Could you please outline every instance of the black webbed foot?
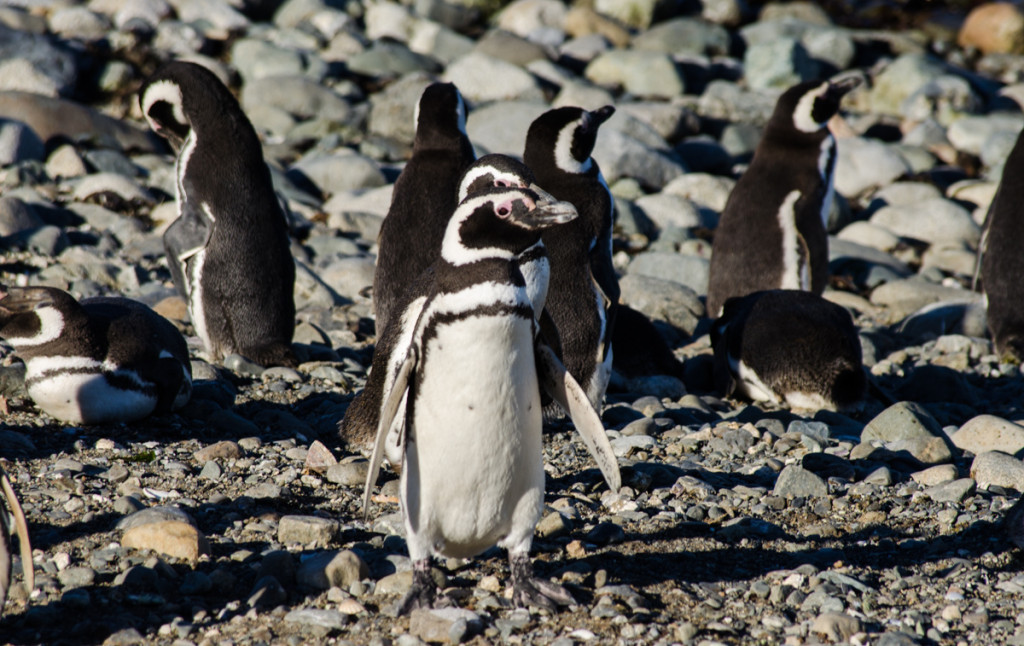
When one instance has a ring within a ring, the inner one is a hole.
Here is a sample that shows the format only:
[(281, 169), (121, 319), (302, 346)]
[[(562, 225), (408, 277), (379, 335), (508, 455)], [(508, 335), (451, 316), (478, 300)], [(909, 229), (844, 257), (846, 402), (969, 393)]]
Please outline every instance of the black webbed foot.
[(565, 606), (575, 604), (575, 600), (569, 592), (563, 587), (541, 578), (537, 578), (533, 576), (532, 562), (526, 554), (510, 554), (509, 558), (513, 591), (513, 603), (518, 607), (537, 606), (554, 612), (558, 605)]
[(437, 587), (430, 573), (430, 558), (413, 563), (413, 575), (412, 586), (399, 605), (398, 612), (399, 616), (410, 614), (413, 610), (434, 608), (437, 601)]

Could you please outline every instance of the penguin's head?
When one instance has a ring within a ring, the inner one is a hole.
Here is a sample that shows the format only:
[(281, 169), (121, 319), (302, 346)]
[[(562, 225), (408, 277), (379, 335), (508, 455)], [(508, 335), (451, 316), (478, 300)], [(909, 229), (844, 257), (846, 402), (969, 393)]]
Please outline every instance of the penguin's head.
[(458, 205), (449, 221), (442, 244), (442, 259), (453, 265), (463, 265), (482, 260), (495, 258), (510, 260), (537, 242), (543, 229), (568, 222), (577, 217), (577, 210), (571, 203), (559, 200), (538, 188), (489, 187), (467, 198)]
[(467, 168), (460, 181), (457, 199), (460, 203), (470, 196), (493, 187), (518, 188), (537, 188), (533, 172), (523, 163), (509, 156), (500, 154), (489, 154), (479, 159)]
[(189, 62), (177, 61), (165, 65), (146, 81), (140, 92), (140, 106), (148, 124), (158, 134), (166, 138), (176, 147), (180, 147), (198, 122), (209, 122), (211, 130), (221, 121), (217, 115), (225, 111), (241, 112), (236, 100), (216, 75), (201, 65)]
[(453, 83), (442, 83), (438, 82), (430, 85), (425, 89), (415, 107), (414, 118), (416, 133), (416, 147), (425, 146), (441, 145), (452, 139), (466, 137), (466, 129), (467, 107), (461, 94)]
[(40, 345), (57, 339), (64, 331), (67, 314), (78, 310), (80, 306), (71, 295), (59, 289), (47, 287), (6, 287), (0, 286), (0, 336), (16, 349), (23, 347)]
[(599, 127), (616, 112), (613, 106), (607, 105), (596, 110), (588, 111), (578, 107), (565, 107), (549, 110), (532, 122), (527, 134), (523, 160), (533, 169), (547, 168), (552, 165), (563, 172), (575, 174), (587, 173), (593, 166), (592, 154), (595, 146)]
[(813, 81), (796, 85), (784, 92), (777, 104), (774, 118), (782, 120), (788, 114), (794, 127), (800, 132), (815, 133), (825, 128), (829, 120), (838, 113), (842, 97), (862, 83), (859, 76), (847, 76), (839, 79), (828, 81)]

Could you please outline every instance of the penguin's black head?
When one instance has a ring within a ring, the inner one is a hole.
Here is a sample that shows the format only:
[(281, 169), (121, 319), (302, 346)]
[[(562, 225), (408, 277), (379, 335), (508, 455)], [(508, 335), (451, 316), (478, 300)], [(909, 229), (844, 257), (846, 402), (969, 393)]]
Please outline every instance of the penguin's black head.
[(833, 116), (838, 113), (843, 96), (860, 84), (860, 77), (849, 76), (833, 81), (813, 81), (795, 85), (782, 94), (778, 102), (772, 120), (781, 122), (788, 121), (799, 131), (807, 133), (815, 133), (822, 130)]
[(431, 147), (444, 145), (455, 139), (466, 137), (466, 128), (467, 108), (464, 100), (454, 83), (433, 83), (425, 89), (416, 107), (414, 119), (416, 131), (415, 147)]
[(453, 265), (461, 265), (492, 258), (509, 260), (537, 242), (542, 230), (577, 218), (577, 211), (571, 203), (558, 200), (540, 189), (528, 188), (491, 187), (472, 195), (459, 204), (449, 221), (442, 244), (442, 259)]
[(16, 348), (29, 345), (37, 345), (57, 338), (63, 330), (66, 315), (78, 311), (80, 307), (75, 299), (69, 294), (59, 289), (47, 287), (14, 287), (6, 288), (0, 287), (0, 336)]
[(552, 165), (563, 172), (576, 174), (589, 172), (593, 165), (591, 157), (595, 146), (599, 127), (616, 112), (613, 106), (608, 105), (593, 111), (589, 111), (576, 107), (563, 107), (547, 111), (532, 123), (527, 134), (523, 160), (533, 169), (547, 169)]
[(469, 195), (474, 195), (493, 187), (529, 188), (534, 186), (536, 182), (532, 171), (523, 163), (509, 156), (500, 154), (489, 154), (476, 161), (464, 172), (459, 184), (458, 202), (462, 203)]
[(177, 147), (181, 146), (196, 123), (204, 121), (215, 127), (220, 121), (217, 114), (223, 111), (241, 112), (236, 100), (216, 75), (203, 66), (193, 63), (178, 61), (165, 65), (146, 81), (140, 93), (140, 108), (153, 131), (166, 138)]

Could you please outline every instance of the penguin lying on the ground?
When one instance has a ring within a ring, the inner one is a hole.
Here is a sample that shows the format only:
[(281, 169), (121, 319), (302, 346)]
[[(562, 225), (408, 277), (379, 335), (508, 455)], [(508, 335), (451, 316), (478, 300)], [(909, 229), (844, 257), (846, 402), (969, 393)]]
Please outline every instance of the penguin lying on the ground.
[(456, 86), (450, 83), (434, 83), (425, 89), (417, 105), (415, 138), (412, 156), (395, 182), (390, 208), (382, 224), (378, 238), (378, 253), (373, 282), (373, 303), (378, 336), (385, 329), (403, 292), (437, 257), (448, 218), (457, 204), (458, 184), (465, 170), (476, 158), (465, 130), (466, 106)]
[(0, 335), (26, 364), (26, 391), (39, 408), (53, 417), (71, 423), (97, 424), (134, 421), (155, 413), (170, 412), (183, 406), (192, 395), (191, 365), (185, 340), (172, 324), (142, 303), (121, 297), (96, 297), (77, 301), (63, 290), (47, 287), (8, 288), (6, 295), (0, 285)]
[[(612, 261), (613, 200), (607, 185), (592, 155), (599, 128), (615, 111), (611, 105), (589, 112), (575, 106), (548, 110), (532, 123), (527, 134), (523, 158), (542, 187), (557, 199), (572, 202), (580, 216), (568, 225), (544, 231), (543, 238), (550, 263), (551, 278), (546, 307), (556, 328), (560, 346), (560, 357), (569, 372), (584, 388), (593, 406), (600, 409), (610, 376), (613, 355), (611, 341), (620, 292)], [(554, 335), (545, 329), (546, 336)]]
[(397, 445), (404, 454), (400, 488), (409, 551), (413, 564), (413, 585), (398, 610), (402, 613), (434, 604), (437, 592), (430, 574), (431, 555), (468, 558), (496, 545), (508, 548), (514, 604), (549, 607), (574, 601), (565, 588), (535, 577), (529, 555), (534, 529), (543, 508), (544, 474), (542, 448), (541, 386), (566, 408), (612, 489), (620, 487), (619, 469), (599, 417), (579, 384), (566, 371), (549, 347), (537, 341), (538, 326), (517, 257), (540, 240), (540, 230), (567, 222), (577, 215), (573, 206), (529, 189), (495, 187), (465, 199), (451, 216), (430, 282), (411, 297), (420, 303), (417, 316), (409, 318), (410, 344), (385, 392), (366, 484), (365, 509), (397, 414), (405, 414)]
[(794, 408), (841, 410), (853, 409), (861, 405), (867, 386), (867, 379), (862, 366), (862, 352), (858, 333), (847, 310), (811, 292), (799, 290), (769, 290), (729, 299), (725, 304), (723, 314), (712, 324), (711, 337), (714, 354), (714, 375), (716, 386), (725, 396), (739, 394), (754, 400), (778, 404), (784, 401)]
[(273, 188), (257, 134), (235, 98), (213, 73), (198, 64), (176, 61), (165, 66), (146, 82), (140, 94), (141, 109), (152, 129), (176, 145), (179, 151), (176, 165), (178, 217), (163, 234), (167, 258), (176, 287), (187, 302), (194, 329), (215, 361), (235, 352), (263, 366), (298, 364), (291, 347), (295, 321), (293, 294), (295, 267), (290, 251), (286, 218)]
[[(34, 572), (31, 546), (25, 516), (5, 471), (0, 466), (0, 487), (3, 493), (3, 498), (6, 502), (13, 520), (13, 531), (18, 535), (19, 543), (19, 549), (26, 591), (30, 593), (34, 588)], [(12, 528), (6, 525), (6, 513), (0, 508), (0, 615), (2, 615), (11, 579), (12, 561), (10, 543)]]
[(825, 227), (833, 198), (833, 175), (836, 156), (834, 139), (826, 124), (838, 111), (842, 97), (861, 82), (856, 76), (834, 81), (813, 81), (790, 87), (779, 99), (749, 166), (737, 182), (728, 199), (714, 235), (707, 300), (708, 316), (719, 316), (726, 299), (768, 289), (800, 289), (822, 294), (828, 280), (828, 241)]
[[(433, 263), (440, 257), (441, 247), (440, 241), (434, 252), (430, 267), (409, 284), (394, 305), (394, 315), (387, 328), (378, 328), (371, 370), (364, 388), (351, 402), (338, 428), (349, 450), (371, 451), (383, 400), (383, 391), (391, 384), (411, 342), (411, 332), (422, 306), (422, 300), (415, 297), (424, 293), (433, 277)], [(521, 162), (505, 155), (493, 154), (482, 157), (465, 170), (456, 189), (457, 202), (497, 187), (530, 188), (536, 192), (541, 192), (528, 168)], [(518, 268), (524, 276), (527, 291), (535, 312), (542, 311), (546, 297), (549, 269), (543, 243), (539, 241), (517, 256)], [(396, 445), (389, 444), (388, 458), (394, 469), (399, 467), (401, 454)], [(400, 415), (395, 424), (399, 427), (403, 421)]]

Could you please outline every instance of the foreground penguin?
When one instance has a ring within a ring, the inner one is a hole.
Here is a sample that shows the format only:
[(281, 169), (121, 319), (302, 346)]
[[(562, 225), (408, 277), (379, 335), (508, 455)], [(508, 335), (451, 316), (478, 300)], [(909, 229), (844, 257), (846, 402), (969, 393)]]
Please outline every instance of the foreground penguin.
[[(390, 387), (408, 351), (415, 325), (425, 301), (424, 295), (434, 277), (433, 263), (441, 256), (441, 245), (439, 241), (429, 267), (414, 280), (407, 282), (405, 290), (395, 302), (394, 315), (386, 328), (378, 328), (378, 335), (371, 370), (364, 388), (351, 402), (339, 427), (340, 435), (350, 450), (371, 451), (382, 406), (385, 389)], [(471, 196), (476, 196), (495, 187), (528, 188), (538, 193), (543, 192), (536, 184), (531, 171), (522, 162), (504, 155), (492, 154), (482, 157), (465, 170), (457, 187), (457, 199), (459, 203)], [(516, 256), (517, 267), (523, 275), (528, 296), (536, 315), (544, 308), (549, 278), (549, 266), (543, 242), (539, 240)], [(394, 468), (399, 468), (402, 453), (397, 445), (397, 431), (405, 421), (400, 413), (395, 419), (392, 440), (387, 446), (387, 458)]]
[(714, 357), (714, 377), (717, 388), (726, 396), (739, 394), (753, 400), (779, 404), (784, 401), (794, 408), (811, 409), (846, 410), (856, 408), (863, 399), (867, 384), (863, 368), (860, 341), (851, 317), (845, 309), (813, 293), (799, 290), (769, 290), (729, 299), (725, 304), (723, 314), (714, 323), (711, 334)]
[(1024, 271), (1024, 254), (1020, 253), (1024, 240), (1024, 186), (1020, 181), (1024, 168), (1024, 132), (1018, 138), (1005, 163), (999, 186), (988, 211), (979, 248), (979, 277), (986, 300), (987, 323), (997, 354), (1003, 360), (1024, 361), (1024, 286), (1021, 281)]
[(0, 508), (0, 615), (2, 615), (11, 581), (12, 561), (10, 541), (13, 529), (18, 536), (19, 542), (19, 549), (26, 591), (30, 593), (34, 588), (34, 573), (31, 547), (26, 518), (5, 471), (0, 466), (0, 487), (13, 521), (13, 527), (8, 527), (6, 523), (6, 513)]
[(453, 83), (435, 83), (425, 88), (415, 111), (416, 129), (412, 156), (395, 183), (390, 208), (382, 224), (378, 240), (378, 254), (373, 283), (373, 300), (377, 333), (381, 333), (387, 326), (403, 291), (436, 259), (448, 219), (457, 204), (456, 197), (459, 180), (465, 170), (475, 159), (473, 148), (466, 133), (466, 104)]
[(152, 129), (179, 148), (176, 166), (178, 217), (164, 233), (164, 244), (175, 285), (187, 302), (194, 329), (215, 361), (235, 352), (263, 366), (298, 364), (291, 347), (295, 315), (293, 296), (295, 266), (290, 252), (286, 219), (275, 193), (257, 134), (234, 97), (213, 73), (197, 64), (176, 61), (160, 69), (145, 85), (140, 94), (141, 109)]
[(599, 128), (615, 111), (611, 105), (589, 112), (576, 107), (557, 108), (544, 113), (531, 124), (525, 142), (524, 161), (533, 172), (539, 185), (558, 199), (572, 202), (580, 216), (567, 226), (552, 229), (542, 234), (552, 270), (546, 307), (556, 328), (561, 348), (561, 358), (570, 374), (582, 385), (595, 408), (600, 408), (610, 375), (612, 359), (611, 339), (620, 292), (612, 261), (613, 199), (598, 166), (591, 156), (595, 145)]
[(857, 77), (836, 81), (815, 81), (799, 84), (787, 90), (779, 99), (749, 166), (737, 182), (722, 213), (713, 241), (707, 302), (708, 315), (718, 316), (727, 298), (770, 289), (800, 289), (822, 294), (828, 280), (828, 241), (825, 227), (833, 198), (833, 175), (836, 156), (835, 141), (826, 124), (838, 111), (842, 97), (860, 83)]
[(395, 415), (403, 408), (405, 419), (399, 444), (405, 456), (400, 485), (408, 548), (413, 564), (413, 584), (399, 609), (401, 613), (433, 605), (437, 592), (429, 573), (432, 554), (461, 558), (471, 557), (497, 544), (508, 548), (514, 604), (549, 607), (572, 602), (572, 597), (562, 587), (534, 577), (529, 555), (534, 529), (542, 511), (544, 483), (540, 386), (566, 407), (612, 489), (620, 487), (618, 467), (600, 420), (584, 393), (547, 346), (537, 343), (537, 325), (517, 256), (538, 242), (541, 230), (575, 218), (573, 206), (528, 189), (494, 188), (464, 200), (451, 216), (432, 277), (424, 292), (414, 297), (423, 299), (407, 352), (385, 395), (367, 478), (364, 506), (366, 510)]
[(192, 391), (191, 366), (185, 340), (171, 323), (143, 304), (126, 298), (108, 297), (89, 298), (79, 302), (66, 292), (50, 287), (11, 287), (0, 301), (0, 337), (13, 347), (16, 356), (22, 359), (26, 365), (25, 383), (28, 394), (40, 409), (53, 417), (69, 423), (88, 424), (127, 422), (178, 409), (189, 400)]

